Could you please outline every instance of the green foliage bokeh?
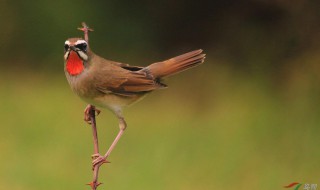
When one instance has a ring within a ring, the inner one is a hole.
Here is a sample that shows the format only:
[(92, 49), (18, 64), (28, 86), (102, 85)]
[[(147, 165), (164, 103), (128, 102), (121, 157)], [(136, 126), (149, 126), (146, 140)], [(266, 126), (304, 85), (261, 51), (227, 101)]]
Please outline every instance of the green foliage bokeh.
[[(320, 91), (319, 84), (320, 39), (319, 26), (320, 18), (317, 1), (235, 1), (139, 1), (79, 1), (0, 1), (0, 64), (2, 68), (0, 72), (0, 115), (1, 120), (0, 135), (0, 189), (25, 190), (48, 189), (85, 189), (92, 176), (90, 163), (93, 150), (91, 130), (82, 120), (85, 104), (70, 91), (63, 72), (63, 45), (66, 38), (82, 36), (76, 29), (83, 20), (95, 30), (90, 36), (91, 46), (96, 53), (109, 59), (142, 66), (200, 48), (204, 49), (207, 56), (205, 64), (164, 81), (170, 88), (152, 93), (143, 100), (125, 111), (128, 129), (109, 159), (112, 163), (102, 167), (100, 177), (101, 189), (251, 189), (280, 189), (292, 182), (319, 184), (319, 158)], [(118, 131), (116, 118), (106, 110), (97, 118), (101, 151), (106, 150)]]

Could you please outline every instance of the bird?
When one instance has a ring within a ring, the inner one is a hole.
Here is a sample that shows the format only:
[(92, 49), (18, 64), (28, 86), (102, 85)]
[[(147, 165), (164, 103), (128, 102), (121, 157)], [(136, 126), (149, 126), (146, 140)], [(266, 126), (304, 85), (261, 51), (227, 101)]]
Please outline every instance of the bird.
[(100, 108), (104, 108), (108, 109), (115, 114), (119, 121), (119, 131), (107, 152), (103, 156), (98, 153), (92, 155), (93, 159), (92, 163), (93, 167), (104, 163), (108, 163), (107, 159), (110, 154), (123, 134), (127, 126), (123, 113), (124, 108), (140, 100), (154, 90), (163, 89), (168, 86), (161, 81), (165, 78), (194, 67), (198, 66), (204, 62), (205, 56), (202, 49), (195, 50), (166, 60), (153, 63), (145, 67), (139, 66), (134, 66), (127, 64), (106, 59), (94, 53), (89, 46), (88, 32), (92, 30), (85, 26), (79, 29), (85, 32), (85, 38), (70, 38), (65, 41), (64, 46), (64, 71), (68, 82), (73, 92), (88, 104), (84, 112), (84, 120), (90, 124), (90, 118), (89, 111), (92, 109), (100, 114)]

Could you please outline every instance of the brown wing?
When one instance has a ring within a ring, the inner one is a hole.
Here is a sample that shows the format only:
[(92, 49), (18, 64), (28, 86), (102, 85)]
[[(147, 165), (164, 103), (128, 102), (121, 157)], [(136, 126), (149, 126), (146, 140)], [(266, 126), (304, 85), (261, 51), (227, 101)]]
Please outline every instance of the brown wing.
[(132, 66), (128, 64), (119, 62), (112, 61), (108, 60), (109, 63), (114, 65), (118, 66), (127, 70), (134, 71), (138, 71), (144, 68), (145, 67), (136, 66)]
[(119, 64), (110, 63), (109, 61), (97, 61), (96, 59), (98, 65), (95, 68), (97, 69), (94, 71), (95, 75), (95, 88), (100, 91), (104, 93), (113, 93), (126, 96), (148, 92), (156, 89), (166, 87), (158, 82), (151, 76), (145, 71), (140, 67), (129, 66), (129, 65), (121, 67)]

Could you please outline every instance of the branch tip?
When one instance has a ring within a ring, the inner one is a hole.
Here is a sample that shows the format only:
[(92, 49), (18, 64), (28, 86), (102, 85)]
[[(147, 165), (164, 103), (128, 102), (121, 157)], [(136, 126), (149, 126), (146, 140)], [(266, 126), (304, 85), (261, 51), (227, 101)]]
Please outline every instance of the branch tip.
[(84, 32), (88, 32), (91, 31), (89, 32), (95, 31), (93, 29), (89, 28), (85, 22), (80, 23), (82, 24), (82, 27), (78, 27), (77, 29), (82, 31)]
[(87, 41), (88, 44), (89, 40), (88, 33), (92, 31), (94, 31), (94, 30), (88, 27), (85, 22), (82, 22), (82, 26), (84, 26), (82, 28), (78, 28), (78, 30), (80, 30), (84, 32), (84, 40)]

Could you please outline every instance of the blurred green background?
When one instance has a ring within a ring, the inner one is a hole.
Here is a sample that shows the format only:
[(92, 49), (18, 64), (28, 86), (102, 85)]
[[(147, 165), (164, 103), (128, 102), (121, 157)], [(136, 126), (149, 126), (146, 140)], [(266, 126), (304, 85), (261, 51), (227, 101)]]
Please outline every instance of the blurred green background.
[[(76, 28), (84, 21), (95, 30), (90, 36), (91, 47), (97, 54), (112, 60), (143, 66), (199, 48), (204, 49), (207, 55), (205, 64), (165, 80), (170, 88), (155, 92), (125, 111), (128, 129), (109, 159), (112, 163), (101, 168), (100, 181), (104, 183), (99, 189), (207, 190), (216, 189), (280, 189), (292, 182), (320, 184), (319, 118), (320, 76), (320, 20), (319, 1), (238, 0), (216, 1), (115, 1), (15, 1), (1, 0), (0, 5), (0, 62), (1, 66), (0, 77), (0, 115), (1, 119), (0, 136), (0, 189), (22, 190), (91, 189), (83, 185), (92, 179), (90, 156), (93, 152), (91, 128), (83, 122), (83, 109), (87, 105), (71, 92), (63, 73), (63, 45), (66, 38), (83, 36)], [(107, 110), (97, 117), (101, 152), (106, 150), (118, 131), (116, 118)]]

